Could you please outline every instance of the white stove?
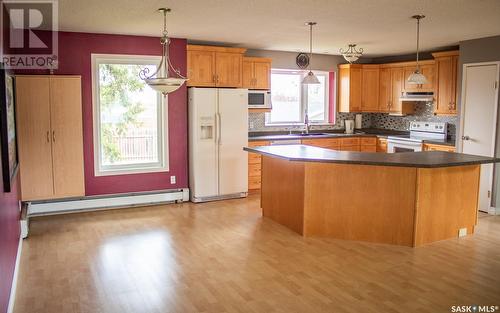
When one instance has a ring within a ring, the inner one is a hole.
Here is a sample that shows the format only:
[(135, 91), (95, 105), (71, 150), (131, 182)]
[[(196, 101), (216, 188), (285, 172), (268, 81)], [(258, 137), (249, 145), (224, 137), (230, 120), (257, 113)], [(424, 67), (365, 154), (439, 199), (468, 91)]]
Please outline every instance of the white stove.
[(387, 140), (387, 152), (391, 153), (402, 152), (413, 152), (422, 151), (422, 144), (424, 140), (446, 141), (447, 137), (447, 122), (410, 122), (410, 134), (405, 136), (389, 136)]

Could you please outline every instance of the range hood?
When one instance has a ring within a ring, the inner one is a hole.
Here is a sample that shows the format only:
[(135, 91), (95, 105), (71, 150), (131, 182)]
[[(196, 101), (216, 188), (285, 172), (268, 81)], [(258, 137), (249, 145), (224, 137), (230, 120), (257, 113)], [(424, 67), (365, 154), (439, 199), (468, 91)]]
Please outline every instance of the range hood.
[(402, 93), (402, 95), (399, 99), (400, 101), (413, 102), (432, 102), (434, 101), (434, 97), (432, 92), (405, 92), (407, 93)]

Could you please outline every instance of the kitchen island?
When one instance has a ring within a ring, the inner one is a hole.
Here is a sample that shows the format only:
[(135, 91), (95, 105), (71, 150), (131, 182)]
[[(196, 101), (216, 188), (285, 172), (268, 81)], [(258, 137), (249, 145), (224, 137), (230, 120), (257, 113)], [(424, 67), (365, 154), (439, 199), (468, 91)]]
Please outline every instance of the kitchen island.
[(439, 151), (398, 153), (392, 154), (337, 151), (304, 145), (279, 145), (248, 148), (244, 150), (262, 155), (262, 175), (261, 204), (263, 215), (287, 227), (304, 236), (326, 237), (410, 246), (414, 247), (440, 240), (457, 237), (461, 234), (472, 234), (476, 226), (480, 171), (480, 164), (500, 162), (499, 159)]

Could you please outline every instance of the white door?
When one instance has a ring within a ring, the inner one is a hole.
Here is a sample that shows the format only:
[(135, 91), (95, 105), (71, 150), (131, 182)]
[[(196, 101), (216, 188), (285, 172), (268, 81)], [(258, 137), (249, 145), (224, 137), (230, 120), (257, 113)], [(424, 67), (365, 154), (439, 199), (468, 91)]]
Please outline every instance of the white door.
[(217, 98), (217, 89), (213, 88), (189, 88), (189, 154), (190, 186), (192, 197), (197, 198), (218, 196), (218, 167), (216, 137), (216, 120)]
[[(462, 90), (462, 111), (461, 146), (462, 153), (494, 157), (498, 98), (497, 83), (499, 73), (498, 64), (492, 63), (488, 64), (473, 64), (464, 66)], [(493, 164), (482, 165), (480, 183), (479, 206), (479, 210), (488, 212), (491, 202), (491, 196), (493, 172)]]
[(219, 89), (218, 116), (218, 123), (220, 134), (218, 142), (219, 150), (219, 195), (229, 195), (248, 191), (248, 153), (242, 150), (248, 143), (248, 110), (247, 105), (248, 93), (248, 89)]

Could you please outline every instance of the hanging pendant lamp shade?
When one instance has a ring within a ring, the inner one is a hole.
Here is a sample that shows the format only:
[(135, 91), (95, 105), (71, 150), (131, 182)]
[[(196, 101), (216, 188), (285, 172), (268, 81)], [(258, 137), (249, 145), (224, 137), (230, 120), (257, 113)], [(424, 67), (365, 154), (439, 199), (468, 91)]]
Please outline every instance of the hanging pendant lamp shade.
[(407, 80), (409, 84), (425, 84), (428, 82), (425, 76), (420, 72), (419, 61), (419, 31), (420, 19), (422, 19), (426, 16), (422, 15), (415, 15), (411, 17), (417, 20), (417, 42), (416, 46), (417, 50), (416, 57), (416, 68), (414, 72), (409, 76)]
[[(181, 75), (179, 70), (174, 68), (169, 58), (169, 49), (170, 39), (167, 32), (166, 25), (166, 14), (172, 10), (165, 8), (161, 8), (157, 10), (163, 13), (164, 21), (164, 28), (160, 42), (162, 46), (162, 57), (155, 73), (149, 74), (149, 68), (145, 68), (140, 71), (139, 75), (149, 87), (156, 91), (166, 95), (180, 88), (187, 80), (187, 78)], [(169, 77), (169, 70), (171, 70), (178, 77)]]
[(307, 84), (305, 85), (314, 84), (318, 84), (320, 83), (318, 79), (315, 74), (311, 71), (310, 66), (312, 59), (312, 27), (318, 23), (315, 22), (307, 22), (306, 25), (308, 25), (310, 28), (310, 46), (309, 65), (309, 71), (306, 77), (305, 76), (301, 84)]

